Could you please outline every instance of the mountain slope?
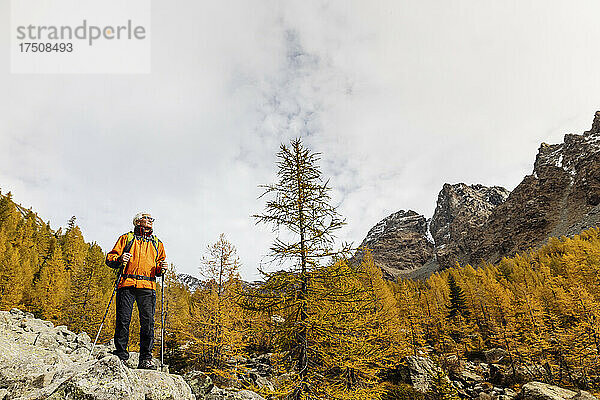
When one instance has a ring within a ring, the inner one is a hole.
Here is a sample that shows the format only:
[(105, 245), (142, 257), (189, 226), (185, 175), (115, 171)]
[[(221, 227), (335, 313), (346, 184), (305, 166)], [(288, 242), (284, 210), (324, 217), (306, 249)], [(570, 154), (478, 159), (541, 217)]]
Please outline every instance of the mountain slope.
[[(495, 263), (503, 257), (541, 245), (551, 236), (571, 236), (600, 223), (600, 111), (595, 114), (592, 128), (581, 135), (566, 134), (563, 143), (551, 145), (542, 143), (537, 154), (532, 174), (525, 176), (522, 182), (511, 192), (499, 186), (488, 187), (481, 185), (445, 184), (438, 196), (436, 209), (431, 219), (424, 225), (425, 217), (413, 211), (395, 213), (381, 221), (371, 229), (361, 246), (372, 250), (375, 263), (382, 269), (388, 278), (402, 276), (415, 278), (426, 277), (436, 270), (453, 266), (456, 262), (478, 264), (484, 261)], [(358, 250), (356, 257), (363, 255), (365, 250)]]

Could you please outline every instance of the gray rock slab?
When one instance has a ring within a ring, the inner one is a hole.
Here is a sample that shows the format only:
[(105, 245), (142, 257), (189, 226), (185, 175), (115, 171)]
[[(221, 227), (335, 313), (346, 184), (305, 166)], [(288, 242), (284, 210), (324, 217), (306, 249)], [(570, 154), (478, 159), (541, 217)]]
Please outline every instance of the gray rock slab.
[(578, 399), (583, 400), (598, 400), (586, 391), (577, 392), (556, 386), (536, 381), (532, 381), (523, 386), (519, 395), (519, 399), (526, 400), (574, 400)]
[(225, 390), (221, 389), (215, 387), (205, 398), (207, 400), (265, 400), (263, 397), (256, 393), (248, 390), (234, 391)]

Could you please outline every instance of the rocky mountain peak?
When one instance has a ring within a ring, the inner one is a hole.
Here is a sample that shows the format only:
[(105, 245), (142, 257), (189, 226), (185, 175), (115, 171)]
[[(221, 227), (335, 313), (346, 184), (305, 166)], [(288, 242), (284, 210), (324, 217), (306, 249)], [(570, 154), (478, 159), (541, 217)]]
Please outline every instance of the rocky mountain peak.
[(439, 194), (435, 211), (430, 224), (430, 230), (436, 246), (448, 244), (474, 226), (480, 226), (486, 221), (494, 208), (505, 201), (510, 193), (507, 189), (498, 186), (488, 187), (480, 184), (468, 185), (461, 183), (453, 185), (446, 183)]
[(456, 263), (477, 265), (483, 261), (495, 263), (503, 257), (543, 245), (550, 237), (571, 236), (587, 228), (600, 225), (600, 111), (596, 111), (591, 129), (581, 135), (565, 134), (563, 143), (555, 144), (542, 143), (536, 157), (532, 174), (525, 176), (521, 183), (511, 192), (499, 186), (488, 187), (481, 185), (445, 184), (439, 194), (434, 214), (428, 224), (424, 217), (412, 211), (400, 211), (379, 222), (369, 233), (363, 244), (372, 250), (374, 262), (389, 276), (423, 277), (439, 268), (448, 268)]
[(547, 179), (551, 174), (556, 174), (558, 169), (563, 171), (573, 178), (583, 166), (582, 165), (589, 156), (600, 152), (600, 111), (597, 111), (595, 115), (591, 130), (587, 131), (582, 135), (570, 134), (565, 134), (563, 143), (550, 145), (546, 143), (541, 143), (534, 165), (533, 176), (540, 179)]
[(361, 260), (366, 249), (372, 250), (374, 262), (382, 268), (385, 276), (392, 278), (423, 266), (433, 256), (433, 244), (428, 238), (428, 224), (425, 217), (412, 210), (401, 210), (390, 215), (379, 222), (371, 229), (355, 255), (355, 259)]
[(424, 216), (421, 215), (412, 210), (401, 210), (390, 215), (379, 222), (369, 231), (363, 243), (365, 246), (375, 241), (384, 235), (396, 231), (404, 231), (417, 233), (425, 235), (427, 231), (427, 222)]
[(592, 127), (590, 131), (588, 131), (584, 132), (584, 136), (595, 135), (599, 135), (600, 133), (600, 111), (596, 111), (592, 125)]
[(201, 280), (191, 275), (183, 273), (180, 273), (176, 275), (178, 281), (187, 287), (191, 292), (195, 292), (198, 288), (200, 288), (204, 287), (204, 282)]
[[(469, 231), (484, 224), (494, 208), (505, 201), (510, 192), (502, 187), (487, 187), (480, 184), (468, 185), (460, 183), (457, 184), (445, 184), (439, 194), (435, 213), (430, 220), (412, 210), (401, 210), (383, 219), (370, 230), (360, 247), (372, 250), (373, 258), (376, 264), (381, 267), (387, 277), (405, 276), (414, 278), (424, 276), (437, 268), (440, 262), (448, 262), (460, 253), (457, 241)], [(360, 250), (356, 255), (360, 256), (364, 253)]]

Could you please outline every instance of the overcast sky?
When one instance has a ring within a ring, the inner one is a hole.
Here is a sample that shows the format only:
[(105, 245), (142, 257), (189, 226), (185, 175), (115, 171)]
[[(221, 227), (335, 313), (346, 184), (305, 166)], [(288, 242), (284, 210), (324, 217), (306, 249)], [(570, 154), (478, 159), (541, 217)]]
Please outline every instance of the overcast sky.
[[(201, 257), (222, 231), (238, 249), (244, 279), (258, 279), (257, 269), (274, 237), (266, 226), (256, 226), (251, 216), (264, 210), (259, 185), (275, 181), (275, 155), (280, 144), (300, 135), (311, 149), (322, 153), (322, 169), (333, 190), (333, 199), (347, 223), (338, 238), (359, 244), (373, 225), (394, 211), (410, 208), (430, 218), (443, 183), (500, 185), (512, 190), (532, 168), (540, 142), (559, 143), (565, 133), (580, 133), (590, 128), (594, 112), (600, 108), (600, 3), (596, 1), (296, 1), (152, 1), (152, 73), (147, 75), (10, 75), (8, 51), (0, 51), (0, 190), (13, 192), (14, 200), (33, 209), (56, 229), (75, 215), (87, 241), (97, 241), (107, 252), (120, 234), (129, 231), (134, 213), (147, 209), (156, 217), (155, 232), (164, 241), (168, 258), (180, 272), (196, 275)], [(0, 0), (0, 47), (8, 49), (9, 1)]]

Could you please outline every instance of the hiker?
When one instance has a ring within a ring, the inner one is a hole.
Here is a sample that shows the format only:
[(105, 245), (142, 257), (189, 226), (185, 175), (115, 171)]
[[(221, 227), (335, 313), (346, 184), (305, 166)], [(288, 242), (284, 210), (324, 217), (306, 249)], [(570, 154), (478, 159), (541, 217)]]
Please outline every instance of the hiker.
[(152, 360), (152, 351), (154, 339), (154, 320), (156, 297), (156, 277), (162, 275), (168, 266), (163, 243), (153, 235), (153, 219), (149, 212), (137, 213), (133, 219), (134, 231), (120, 236), (114, 247), (107, 255), (105, 264), (116, 269), (123, 265), (124, 270), (117, 287), (116, 304), (116, 320), (114, 342), (116, 349), (114, 353), (124, 362), (129, 358), (128, 348), (129, 330), (134, 300), (137, 304), (140, 323), (140, 352), (138, 369), (157, 369)]

